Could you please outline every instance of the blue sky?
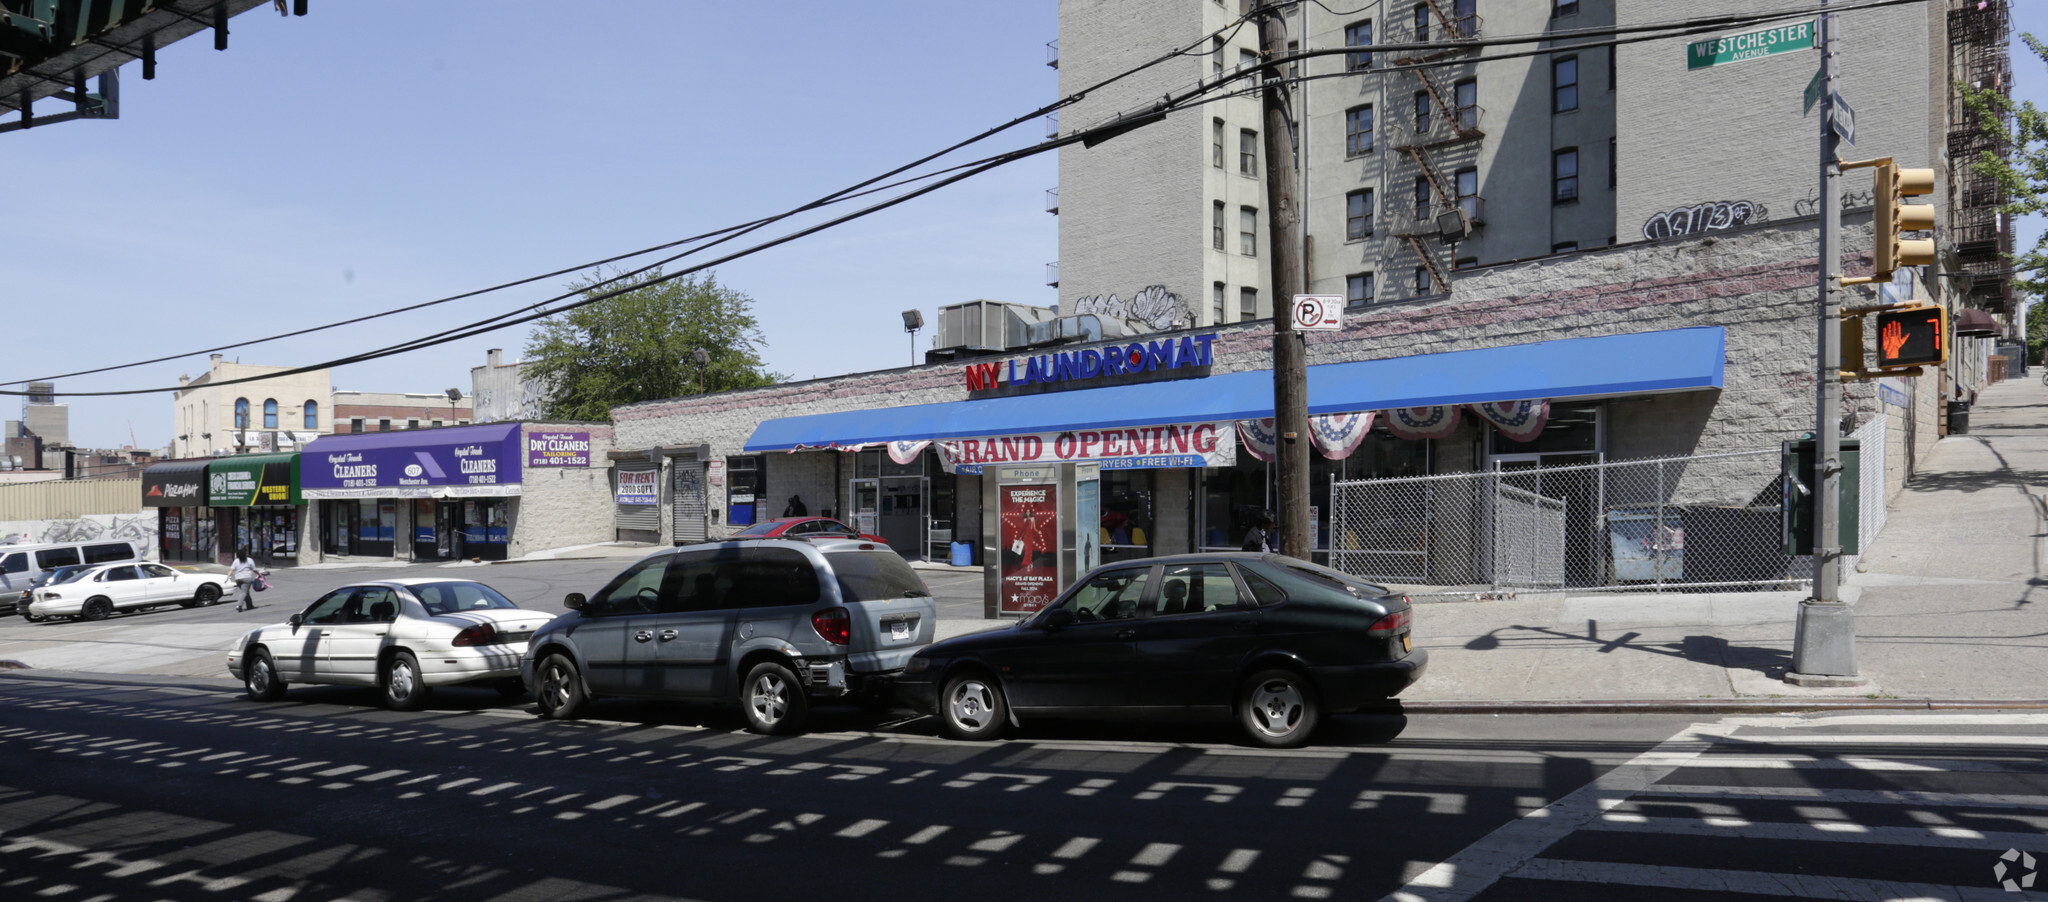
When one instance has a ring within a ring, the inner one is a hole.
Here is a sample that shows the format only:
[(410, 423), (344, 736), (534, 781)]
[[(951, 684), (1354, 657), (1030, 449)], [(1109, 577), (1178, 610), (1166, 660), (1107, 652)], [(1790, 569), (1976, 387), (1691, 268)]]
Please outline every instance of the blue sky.
[[(1055, 37), (1054, 3), (753, 3), (313, 0), (310, 16), (281, 18), (264, 6), (233, 19), (226, 53), (204, 34), (161, 50), (155, 81), (125, 66), (121, 120), (70, 122), (0, 135), (10, 188), (0, 209), (0, 261), (7, 309), (44, 324), (9, 336), (0, 379), (28, 379), (204, 348), (489, 286), (755, 219), (849, 185), (1051, 102), (1058, 86), (1044, 46)], [(768, 368), (798, 378), (904, 366), (912, 351), (899, 313), (983, 297), (1041, 305), (1057, 301), (1043, 268), (1056, 258), (1056, 219), (1043, 208), (1057, 171), (1050, 154), (988, 173), (845, 227), (718, 268), (719, 281), (751, 294), (766, 337)], [(355, 327), (228, 352), (248, 363), (303, 365), (453, 326), (558, 294), (566, 278)], [(492, 346), (516, 357), (531, 327), (519, 326), (430, 350), (336, 370), (334, 387), (375, 391), (469, 390), (469, 372)], [(160, 394), (69, 399), (73, 442), (99, 447), (169, 442), (173, 400)], [(58, 382), (60, 391), (166, 387), (207, 367), (204, 357)], [(981, 146), (992, 152), (1042, 140), (1044, 125), (1032, 121)]]
[[(531, 0), (314, 0), (310, 16), (282, 18), (263, 7), (233, 19), (230, 50), (216, 53), (205, 34), (161, 50), (156, 81), (124, 67), (122, 118), (0, 134), (10, 189), (0, 207), (0, 260), (6, 309), (34, 325), (9, 334), (0, 379), (28, 379), (210, 347), (472, 290), (758, 218), (835, 190), (1051, 102), (1058, 88), (1044, 48), (1056, 35), (1055, 2), (725, 3), (624, 0), (577, 4)], [(754, 297), (770, 369), (799, 379), (900, 366), (912, 359), (899, 314), (977, 298), (1050, 305), (1043, 266), (1057, 258), (1056, 219), (1043, 208), (1058, 171), (1050, 154), (996, 170), (854, 224), (718, 268), (719, 280)], [(246, 363), (298, 365), (353, 353), (535, 302), (560, 291), (561, 279), (392, 319), (228, 352)], [(334, 387), (373, 391), (468, 391), (470, 371), (493, 346), (516, 358), (529, 330), (522, 325), (425, 351), (336, 370)], [(172, 398), (161, 394), (70, 399), (72, 440), (82, 445), (160, 447), (171, 438)], [(205, 371), (204, 355), (120, 372), (59, 380), (60, 391), (156, 388)], [(2048, 106), (2048, 69), (2016, 40), (2020, 31), (2048, 36), (2048, 2), (2015, 3), (2016, 95)], [(1042, 138), (1035, 121), (980, 146), (993, 153)]]

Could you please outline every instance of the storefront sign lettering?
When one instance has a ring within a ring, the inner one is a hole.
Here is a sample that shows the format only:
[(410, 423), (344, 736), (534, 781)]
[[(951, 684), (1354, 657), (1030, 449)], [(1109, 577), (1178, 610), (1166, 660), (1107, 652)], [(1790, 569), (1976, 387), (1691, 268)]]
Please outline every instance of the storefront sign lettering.
[(970, 364), (963, 370), (968, 391), (980, 391), (1093, 380), (1114, 381), (1157, 371), (1210, 366), (1213, 361), (1212, 348), (1216, 333), (1198, 335), (1072, 351), (1064, 351), (1012, 360)]
[[(384, 446), (392, 437), (374, 433), (360, 438), (377, 443), (369, 447), (351, 447), (357, 436), (336, 436), (317, 440), (301, 458), (301, 480), (307, 497), (342, 497), (363, 495), (365, 489), (387, 490), (387, 497), (430, 497), (433, 493), (473, 487), (482, 494), (512, 494), (520, 481), (521, 445), (517, 424), (461, 427), (474, 440), (448, 444), (449, 430), (438, 431), (443, 443), (429, 443), (425, 432), (419, 445)], [(494, 488), (504, 483), (507, 489)]]
[(936, 442), (942, 461), (953, 473), (980, 474), (988, 464), (1097, 461), (1104, 470), (1176, 467), (1222, 467), (1235, 465), (1235, 437), (1229, 423), (1197, 423), (1122, 429), (1087, 430)]
[(590, 467), (591, 440), (589, 432), (536, 432), (526, 434), (527, 467)]

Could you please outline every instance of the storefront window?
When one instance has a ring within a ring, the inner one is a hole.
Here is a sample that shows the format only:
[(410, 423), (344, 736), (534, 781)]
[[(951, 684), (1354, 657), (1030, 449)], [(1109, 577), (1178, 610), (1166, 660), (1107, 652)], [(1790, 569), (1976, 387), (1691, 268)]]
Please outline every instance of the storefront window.
[(1101, 533), (1102, 561), (1106, 563), (1151, 555), (1156, 525), (1153, 474), (1151, 470), (1115, 470), (1101, 472)]
[(1269, 508), (1270, 465), (1241, 453), (1237, 467), (1203, 470), (1201, 551), (1237, 551), (1246, 533)]
[(761, 509), (769, 502), (759, 496), (765, 485), (764, 457), (756, 455), (726, 458), (727, 484), (727, 519), (731, 526), (748, 526), (773, 514)]
[(1496, 429), (1488, 427), (1488, 451), (1492, 455), (1551, 454), (1589, 454), (1600, 450), (1600, 423), (1602, 403), (1553, 405), (1543, 431), (1531, 441), (1517, 441), (1502, 434)]

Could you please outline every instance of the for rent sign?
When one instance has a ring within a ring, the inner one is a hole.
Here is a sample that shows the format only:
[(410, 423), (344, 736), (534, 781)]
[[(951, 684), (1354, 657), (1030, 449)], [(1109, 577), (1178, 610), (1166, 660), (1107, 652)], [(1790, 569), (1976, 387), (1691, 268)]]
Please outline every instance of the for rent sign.
[(1082, 430), (936, 442), (943, 459), (958, 473), (980, 474), (988, 464), (1075, 462), (1098, 462), (1104, 470), (1176, 467), (1227, 467), (1235, 464), (1236, 441), (1233, 424), (1225, 422), (1169, 425), (1119, 429)]

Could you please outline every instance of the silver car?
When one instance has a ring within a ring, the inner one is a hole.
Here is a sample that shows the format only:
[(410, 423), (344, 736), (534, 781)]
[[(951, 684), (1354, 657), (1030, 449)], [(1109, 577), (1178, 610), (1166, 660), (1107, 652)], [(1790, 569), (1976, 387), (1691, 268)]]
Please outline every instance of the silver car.
[(591, 597), (571, 593), (564, 601), (569, 610), (535, 633), (522, 662), (522, 680), (535, 694), (544, 717), (576, 717), (592, 698), (608, 696), (739, 702), (753, 732), (785, 735), (800, 730), (813, 698), (844, 698), (881, 706), (890, 702), (893, 680), (913, 654), (933, 640), (937, 612), (929, 590), (907, 564), (887, 546), (859, 540), (752, 539), (690, 546), (651, 555), (626, 570)]

